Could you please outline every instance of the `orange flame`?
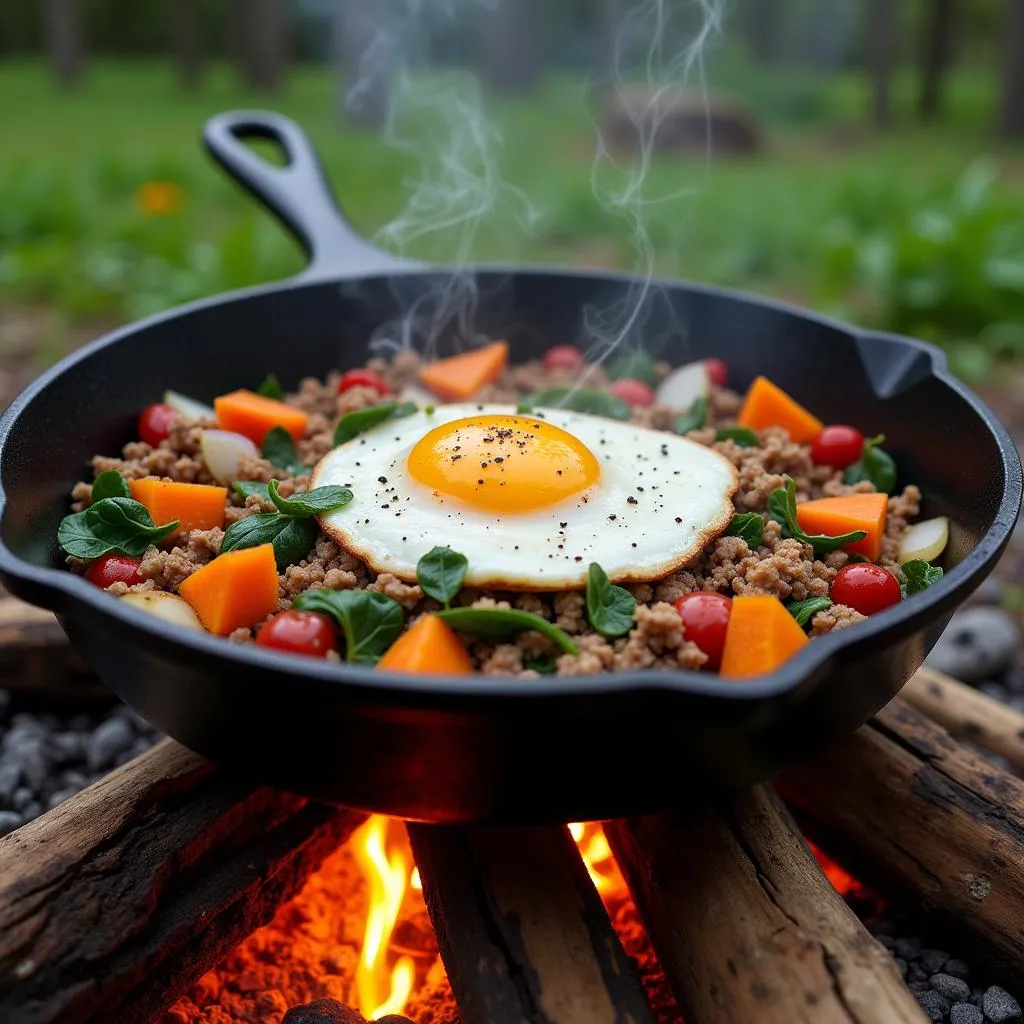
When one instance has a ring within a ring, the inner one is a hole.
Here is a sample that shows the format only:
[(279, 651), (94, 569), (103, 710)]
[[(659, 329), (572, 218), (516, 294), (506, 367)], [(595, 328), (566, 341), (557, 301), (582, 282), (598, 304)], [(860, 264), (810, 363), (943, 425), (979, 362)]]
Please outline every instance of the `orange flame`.
[(604, 897), (625, 890), (625, 883), (612, 856), (610, 846), (600, 823), (571, 823), (568, 827), (573, 839), (576, 843), (595, 888)]

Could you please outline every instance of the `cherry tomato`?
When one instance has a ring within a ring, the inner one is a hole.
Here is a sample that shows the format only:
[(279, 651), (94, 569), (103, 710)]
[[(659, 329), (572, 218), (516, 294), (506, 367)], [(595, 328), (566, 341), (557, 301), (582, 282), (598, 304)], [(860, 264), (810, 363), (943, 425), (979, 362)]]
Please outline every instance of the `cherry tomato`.
[(109, 554), (100, 557), (90, 566), (85, 575), (90, 582), (104, 589), (116, 582), (122, 582), (130, 586), (144, 581), (138, 570), (142, 560), (119, 554)]
[(160, 442), (168, 438), (171, 422), (180, 414), (172, 407), (162, 403), (147, 406), (140, 415), (138, 423), (138, 430), (141, 440), (153, 447), (159, 446)]
[(328, 651), (337, 650), (337, 639), (334, 625), (328, 617), (319, 613), (293, 610), (287, 610), (276, 615), (260, 629), (256, 637), (256, 644), (299, 654), (323, 658)]
[(839, 571), (831, 587), (831, 598), (834, 603), (848, 606), (865, 615), (870, 615), (901, 602), (901, 587), (895, 576), (883, 567), (869, 563), (853, 563), (847, 565)]
[(826, 427), (812, 444), (811, 455), (815, 463), (831, 466), (837, 469), (843, 469), (858, 461), (863, 453), (864, 437), (859, 431), (852, 427), (844, 425), (831, 425)]
[(716, 671), (720, 668), (731, 609), (731, 599), (719, 593), (699, 591), (685, 595), (673, 603), (682, 620), (686, 638), (693, 641), (707, 656), (706, 669)]
[(568, 345), (559, 345), (547, 350), (543, 358), (543, 364), (546, 369), (559, 369), (574, 370), (579, 368), (584, 363), (584, 355), (582, 351), (574, 346)]
[(343, 373), (338, 386), (338, 394), (342, 394), (352, 388), (357, 386), (377, 389), (379, 396), (387, 396), (391, 391), (381, 376), (374, 371), (362, 369), (354, 369)]
[(709, 358), (704, 360), (705, 368), (712, 383), (720, 387), (724, 387), (727, 383), (728, 373), (727, 366), (723, 360), (716, 358)]
[(632, 406), (650, 406), (654, 404), (655, 398), (654, 392), (647, 383), (636, 378), (624, 377), (611, 384), (609, 388), (610, 393), (621, 400)]

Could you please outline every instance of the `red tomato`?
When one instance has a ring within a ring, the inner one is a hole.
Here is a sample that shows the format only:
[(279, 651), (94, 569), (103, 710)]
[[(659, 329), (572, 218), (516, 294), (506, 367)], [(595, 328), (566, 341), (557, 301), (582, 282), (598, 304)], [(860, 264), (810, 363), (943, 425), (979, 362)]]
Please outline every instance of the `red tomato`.
[(336, 632), (332, 621), (324, 614), (294, 610), (289, 610), (277, 614), (261, 627), (256, 637), (256, 644), (299, 654), (323, 658), (328, 651), (337, 650)]
[(717, 592), (693, 592), (680, 598), (673, 604), (682, 619), (686, 638), (693, 641), (709, 658), (703, 668), (716, 671), (720, 668), (731, 609), (731, 599)]
[(376, 389), (380, 396), (388, 395), (391, 391), (380, 375), (371, 370), (355, 369), (344, 372), (338, 386), (338, 394), (341, 394), (354, 387), (358, 386)]
[(851, 563), (841, 569), (832, 584), (830, 596), (833, 602), (851, 607), (865, 615), (870, 615), (901, 602), (901, 587), (895, 576), (883, 567), (869, 563)]
[(159, 446), (160, 442), (168, 438), (171, 422), (180, 414), (172, 407), (162, 403), (147, 406), (140, 415), (138, 423), (138, 430), (141, 440), (153, 447)]
[(825, 427), (817, 439), (813, 442), (811, 452), (814, 462), (839, 469), (843, 469), (858, 461), (863, 453), (864, 441), (863, 435), (853, 427), (842, 425), (831, 425)]
[(579, 368), (584, 363), (584, 353), (574, 346), (568, 345), (559, 345), (547, 350), (543, 358), (543, 364), (546, 369), (561, 369), (574, 370)]
[(654, 404), (655, 398), (654, 392), (648, 384), (636, 378), (623, 377), (611, 384), (609, 388), (610, 393), (621, 400), (632, 406), (650, 406)]
[(717, 358), (709, 358), (704, 360), (705, 368), (712, 383), (720, 387), (724, 387), (727, 384), (728, 372), (725, 362)]
[(144, 581), (138, 571), (142, 560), (119, 554), (108, 554), (99, 558), (90, 566), (85, 575), (90, 582), (104, 589), (116, 582), (122, 582), (130, 586)]

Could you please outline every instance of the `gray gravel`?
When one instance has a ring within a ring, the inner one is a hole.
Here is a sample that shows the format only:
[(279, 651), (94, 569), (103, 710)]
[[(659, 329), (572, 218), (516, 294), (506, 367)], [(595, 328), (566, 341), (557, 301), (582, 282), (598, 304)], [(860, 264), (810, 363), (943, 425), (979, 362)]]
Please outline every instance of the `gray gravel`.
[(1021, 637), (1016, 624), (1007, 613), (996, 607), (979, 605), (965, 607), (954, 614), (949, 625), (926, 660), (926, 664), (966, 682), (975, 683), (994, 678), (1006, 670), (1011, 664)]

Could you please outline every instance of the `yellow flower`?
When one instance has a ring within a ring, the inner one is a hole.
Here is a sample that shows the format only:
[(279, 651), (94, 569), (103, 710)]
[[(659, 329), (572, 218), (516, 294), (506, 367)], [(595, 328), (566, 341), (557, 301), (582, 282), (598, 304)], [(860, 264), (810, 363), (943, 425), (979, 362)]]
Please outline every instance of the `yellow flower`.
[(147, 181), (135, 191), (135, 203), (141, 212), (148, 215), (165, 215), (175, 213), (184, 206), (185, 194), (182, 188), (173, 181)]

